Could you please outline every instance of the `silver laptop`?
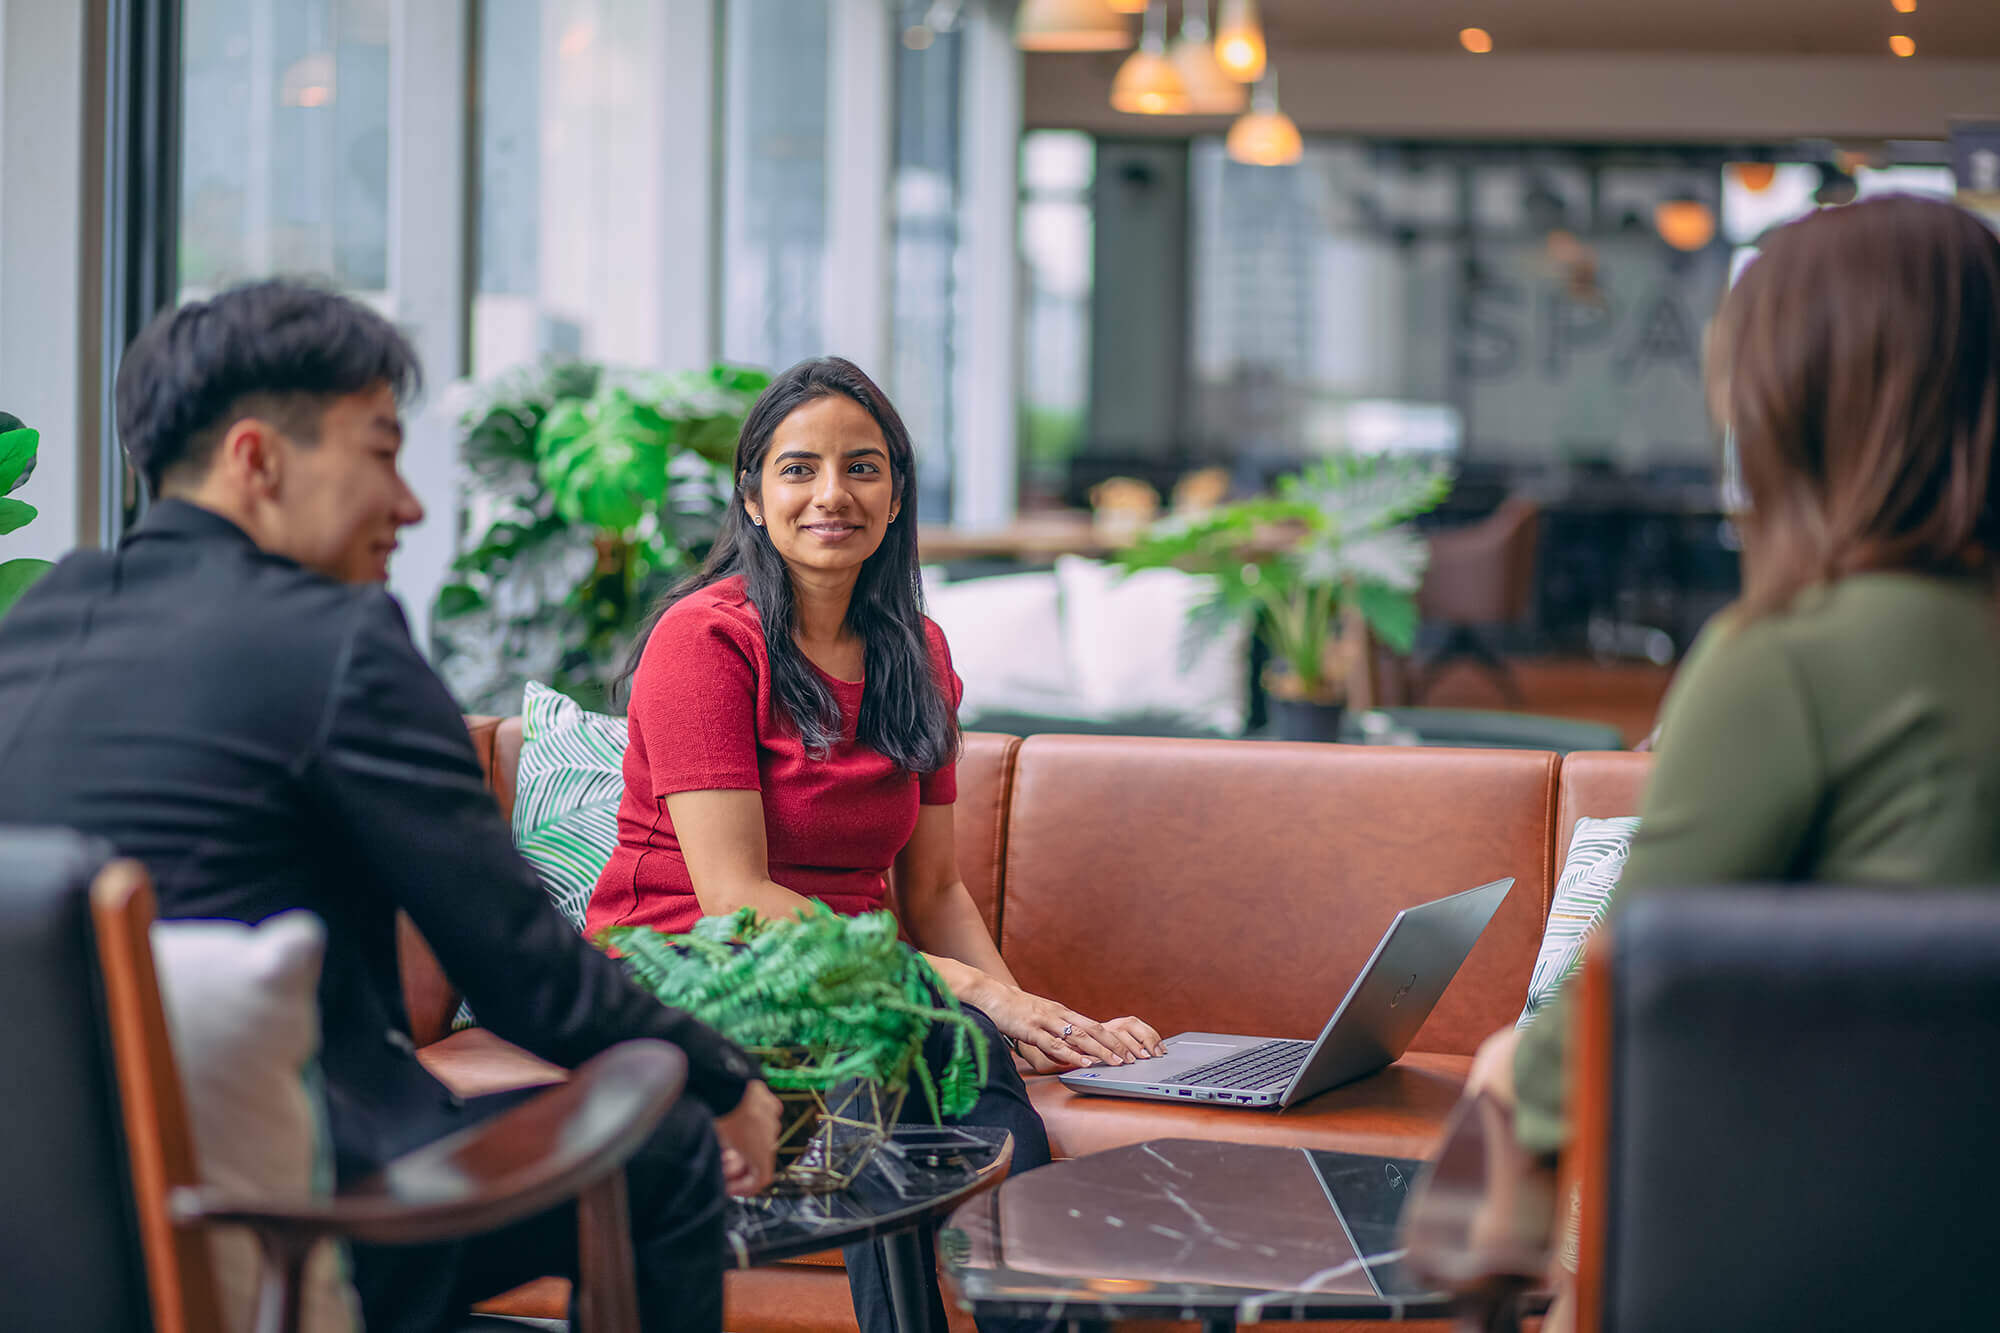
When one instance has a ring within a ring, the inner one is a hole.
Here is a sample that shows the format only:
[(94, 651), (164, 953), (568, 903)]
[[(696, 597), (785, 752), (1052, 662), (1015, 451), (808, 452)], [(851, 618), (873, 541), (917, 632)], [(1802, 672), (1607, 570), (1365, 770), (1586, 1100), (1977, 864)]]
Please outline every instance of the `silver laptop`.
[(1060, 1081), (1076, 1091), (1092, 1094), (1255, 1107), (1284, 1107), (1378, 1071), (1402, 1056), (1515, 881), (1510, 877), (1399, 912), (1315, 1042), (1189, 1031), (1165, 1041), (1166, 1055), (1119, 1066), (1102, 1065), (1063, 1073)]

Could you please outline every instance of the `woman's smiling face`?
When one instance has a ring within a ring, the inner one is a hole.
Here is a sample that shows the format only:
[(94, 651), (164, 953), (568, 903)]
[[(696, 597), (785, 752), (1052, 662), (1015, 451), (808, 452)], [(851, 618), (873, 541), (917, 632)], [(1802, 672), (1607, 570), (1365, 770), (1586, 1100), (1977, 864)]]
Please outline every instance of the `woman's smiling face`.
[(765, 528), (775, 549), (794, 572), (828, 574), (847, 572), (857, 576), (862, 565), (879, 547), (901, 504), (882, 432), (868, 411), (843, 393), (818, 397), (793, 410), (775, 429), (762, 466), (757, 495), (743, 499), (746, 512)]

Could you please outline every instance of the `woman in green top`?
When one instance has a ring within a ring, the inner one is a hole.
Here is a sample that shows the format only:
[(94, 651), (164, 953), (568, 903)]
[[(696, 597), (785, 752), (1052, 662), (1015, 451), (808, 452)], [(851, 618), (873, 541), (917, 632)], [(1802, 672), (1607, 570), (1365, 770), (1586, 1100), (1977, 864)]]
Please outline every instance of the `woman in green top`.
[[(1670, 692), (1618, 907), (1641, 895), (1738, 882), (1940, 887), (2000, 884), (2000, 443), (2000, 239), (1968, 212), (1941, 202), (1894, 196), (1827, 210), (1777, 231), (1725, 300), (1711, 339), (1710, 399), (1738, 445), (1745, 491), (1743, 597), (1702, 635)], [(1572, 1005), (1567, 991), (1519, 1036), (1497, 1035), (1483, 1052), (1474, 1078), (1517, 1102), (1517, 1136), (1532, 1154), (1552, 1156), (1566, 1143), (1564, 1051)]]

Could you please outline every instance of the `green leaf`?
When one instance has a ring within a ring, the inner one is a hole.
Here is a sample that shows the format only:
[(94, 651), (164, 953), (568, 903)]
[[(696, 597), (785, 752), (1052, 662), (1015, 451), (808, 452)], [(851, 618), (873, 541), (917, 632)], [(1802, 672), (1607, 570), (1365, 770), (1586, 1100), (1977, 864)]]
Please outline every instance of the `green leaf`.
[(24, 526), (35, 518), (38, 512), (35, 507), (25, 502), (9, 498), (0, 498), (0, 535), (12, 532)]
[(1419, 614), (1416, 599), (1411, 593), (1379, 583), (1359, 583), (1353, 590), (1357, 605), (1366, 621), (1381, 640), (1399, 654), (1407, 654), (1413, 649), (1419, 622)]
[(54, 567), (50, 561), (36, 559), (17, 558), (0, 564), (0, 615), (4, 615), (28, 587)]
[(464, 583), (445, 584), (438, 592), (434, 615), (440, 619), (448, 619), (465, 615), (485, 609), (488, 601), (477, 590)]
[[(37, 454), (38, 432), (29, 428), (17, 426), (0, 433), (0, 495), (11, 493), (32, 471)], [(18, 420), (9, 416), (8, 421)]]
[(613, 387), (584, 404), (560, 404), (546, 419), (537, 443), (540, 477), (550, 489), (558, 512), (574, 523), (609, 532), (624, 533), (657, 503), (666, 486), (670, 426), (657, 410), (633, 398), (625, 389)]

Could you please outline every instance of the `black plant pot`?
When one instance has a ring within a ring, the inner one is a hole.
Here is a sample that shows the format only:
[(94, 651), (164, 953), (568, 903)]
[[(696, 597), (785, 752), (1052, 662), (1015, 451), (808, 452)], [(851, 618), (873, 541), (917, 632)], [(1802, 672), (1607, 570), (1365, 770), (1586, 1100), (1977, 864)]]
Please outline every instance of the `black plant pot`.
[(1339, 740), (1344, 708), (1342, 703), (1319, 703), (1272, 696), (1267, 699), (1267, 707), (1275, 736), (1279, 740), (1331, 742)]

